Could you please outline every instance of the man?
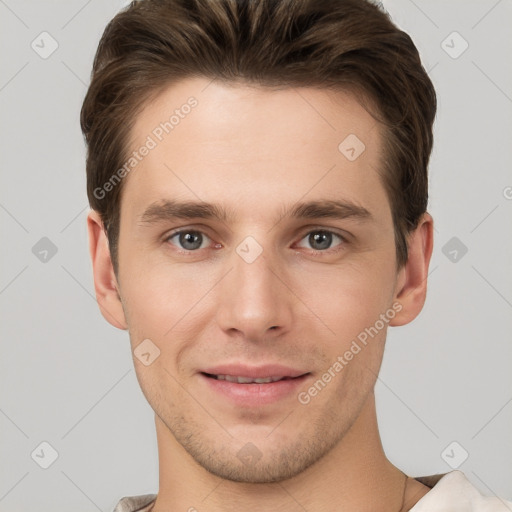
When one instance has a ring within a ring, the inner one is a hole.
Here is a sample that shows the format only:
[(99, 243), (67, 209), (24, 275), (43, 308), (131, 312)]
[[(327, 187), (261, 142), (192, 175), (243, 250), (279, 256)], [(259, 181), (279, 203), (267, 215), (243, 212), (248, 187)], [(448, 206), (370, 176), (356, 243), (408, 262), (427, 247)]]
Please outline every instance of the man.
[(121, 499), (115, 510), (124, 511), (376, 511), (507, 510), (504, 500), (483, 497), (460, 472), (421, 478), (408, 477), (386, 458), (379, 436), (373, 391), (382, 359), (388, 326), (409, 324), (423, 308), (433, 240), (433, 220), (426, 210), (428, 195), (427, 168), (432, 146), (432, 126), (436, 109), (436, 95), (413, 43), (375, 4), (362, 0), (201, 0), (141, 0), (116, 16), (105, 30), (95, 58), (92, 81), (82, 109), (81, 124), (88, 146), (87, 171), (90, 211), (88, 225), (96, 294), (102, 314), (112, 325), (129, 331), (138, 381), (155, 414), (159, 456), (160, 484), (158, 494)]

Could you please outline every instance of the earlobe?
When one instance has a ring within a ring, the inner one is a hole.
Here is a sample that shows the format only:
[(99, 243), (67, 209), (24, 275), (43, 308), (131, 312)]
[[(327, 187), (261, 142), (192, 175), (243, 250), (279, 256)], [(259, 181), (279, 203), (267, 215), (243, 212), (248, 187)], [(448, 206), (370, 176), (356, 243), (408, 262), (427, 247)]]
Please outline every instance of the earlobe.
[(429, 213), (425, 213), (420, 220), (416, 229), (410, 233), (408, 240), (408, 258), (406, 264), (400, 271), (397, 280), (394, 301), (400, 303), (401, 309), (390, 323), (390, 325), (395, 326), (405, 325), (418, 316), (422, 309), (426, 298), (428, 270), (433, 248), (433, 220)]
[(123, 330), (127, 330), (127, 324), (118, 289), (118, 286), (111, 259), (108, 241), (100, 215), (92, 209), (87, 216), (87, 225), (89, 241), (89, 248), (93, 269), (93, 273), (96, 297), (100, 310), (104, 318), (113, 326)]

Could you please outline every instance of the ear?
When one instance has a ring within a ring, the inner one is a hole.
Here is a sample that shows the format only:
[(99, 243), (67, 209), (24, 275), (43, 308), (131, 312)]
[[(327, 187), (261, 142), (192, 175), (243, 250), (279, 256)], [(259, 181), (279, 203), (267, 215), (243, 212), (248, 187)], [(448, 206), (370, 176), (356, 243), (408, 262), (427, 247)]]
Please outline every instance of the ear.
[(97, 301), (101, 312), (104, 318), (113, 326), (123, 330), (127, 330), (127, 324), (118, 289), (118, 285), (111, 259), (108, 241), (100, 215), (92, 209), (87, 216), (87, 225), (89, 240), (89, 249), (92, 262), (94, 282)]
[(400, 303), (402, 308), (388, 324), (395, 326), (405, 325), (417, 317), (423, 308), (426, 297), (428, 270), (433, 248), (433, 220), (429, 213), (425, 213), (421, 218), (416, 229), (408, 235), (408, 258), (406, 263), (398, 273), (395, 291), (394, 302)]

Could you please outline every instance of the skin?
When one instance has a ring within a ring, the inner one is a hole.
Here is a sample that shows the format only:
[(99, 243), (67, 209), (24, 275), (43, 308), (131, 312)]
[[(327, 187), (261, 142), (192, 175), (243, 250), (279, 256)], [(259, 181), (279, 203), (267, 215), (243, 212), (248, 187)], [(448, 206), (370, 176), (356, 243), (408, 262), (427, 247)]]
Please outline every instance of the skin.
[[(408, 478), (385, 458), (377, 426), (374, 387), (382, 359), (388, 325), (397, 326), (411, 322), (423, 308), (433, 235), (433, 220), (425, 213), (409, 238), (409, 257), (406, 265), (397, 271), (393, 226), (389, 202), (380, 175), (383, 129), (349, 93), (310, 88), (273, 90), (192, 78), (166, 89), (138, 115), (132, 131), (131, 148), (140, 147), (155, 127), (194, 95), (199, 104), (152, 150), (125, 179), (121, 205), (118, 275), (114, 274), (106, 238), (98, 212), (90, 211), (88, 225), (96, 294), (102, 314), (113, 326), (129, 330), (132, 350), (147, 338), (159, 348), (161, 355), (146, 367), (135, 355), (134, 364), (142, 390), (154, 410), (159, 454), (160, 486), (154, 512), (167, 510), (250, 511), (376, 511), (409, 510), (429, 489)], [(299, 391), (307, 391), (350, 346), (352, 341), (397, 303), (401, 309), (306, 406), (298, 402), (296, 394), (260, 407), (234, 407), (232, 403), (208, 388), (198, 372), (208, 366), (225, 363), (279, 363), (311, 373)], [(145, 209), (164, 200), (201, 201), (219, 204), (234, 215), (229, 219), (164, 219), (154, 223), (140, 222)], [(284, 215), (299, 201), (343, 200), (368, 210), (369, 217), (298, 219)], [(367, 149), (352, 162), (337, 149), (348, 134), (356, 134)], [(263, 250), (252, 264), (240, 257), (235, 248), (251, 235)], [(190, 250), (177, 236), (169, 238), (177, 228), (204, 234), (199, 248)], [(236, 455), (250, 441), (262, 456), (255, 464), (243, 464)], [(316, 245), (309, 235), (329, 229), (326, 245)], [(405, 505), (401, 508), (405, 484)]]

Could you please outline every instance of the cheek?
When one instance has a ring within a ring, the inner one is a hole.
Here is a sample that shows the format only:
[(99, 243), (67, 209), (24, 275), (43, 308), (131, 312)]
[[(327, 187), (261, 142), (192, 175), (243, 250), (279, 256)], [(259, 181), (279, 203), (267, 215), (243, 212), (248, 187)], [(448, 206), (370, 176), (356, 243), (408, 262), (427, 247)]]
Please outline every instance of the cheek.
[(138, 331), (138, 335), (164, 340), (179, 332), (185, 328), (201, 309), (201, 303), (205, 296), (215, 283), (215, 277), (212, 273), (195, 268), (191, 265), (146, 265), (142, 260), (135, 265), (125, 265), (121, 278), (124, 303), (131, 332)]
[(298, 295), (315, 315), (319, 326), (323, 326), (329, 338), (340, 348), (355, 337), (366, 328), (374, 325), (379, 316), (390, 307), (393, 288), (392, 271), (377, 264), (369, 265), (344, 264), (334, 268), (320, 267), (305, 269), (295, 276), (294, 288)]

